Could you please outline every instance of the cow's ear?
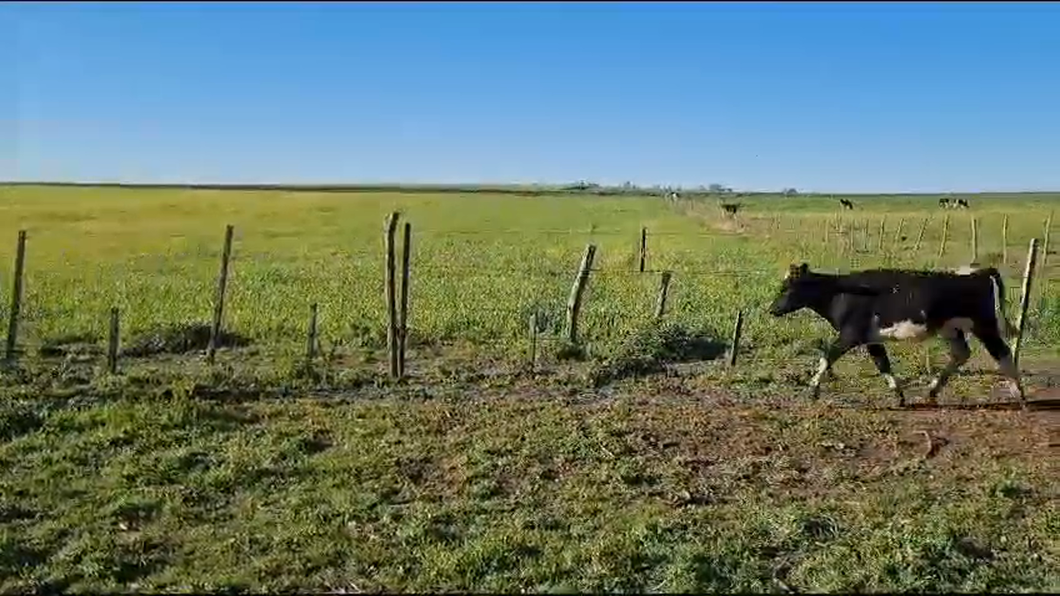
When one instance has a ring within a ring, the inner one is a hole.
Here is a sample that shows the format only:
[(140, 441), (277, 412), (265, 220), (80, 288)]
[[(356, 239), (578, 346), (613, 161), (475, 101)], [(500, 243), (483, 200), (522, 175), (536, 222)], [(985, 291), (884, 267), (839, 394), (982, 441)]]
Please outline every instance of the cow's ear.
[(799, 266), (798, 271), (799, 275), (803, 275), (809, 272), (809, 268), (808, 264), (804, 262)]

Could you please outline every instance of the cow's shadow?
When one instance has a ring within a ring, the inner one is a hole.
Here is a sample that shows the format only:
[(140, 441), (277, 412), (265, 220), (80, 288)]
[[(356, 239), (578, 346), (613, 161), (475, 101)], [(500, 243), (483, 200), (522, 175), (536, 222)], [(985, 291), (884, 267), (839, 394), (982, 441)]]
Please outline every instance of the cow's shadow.
[[(976, 411), (982, 410), (997, 411), (1016, 411), (1021, 409), (1019, 402), (1014, 400), (1005, 402), (990, 402), (970, 403), (966, 402), (948, 403), (909, 403), (905, 407), (891, 406), (882, 409), (898, 411), (935, 410)], [(1027, 411), (1060, 411), (1060, 398), (1049, 398), (1036, 400), (1027, 400)]]

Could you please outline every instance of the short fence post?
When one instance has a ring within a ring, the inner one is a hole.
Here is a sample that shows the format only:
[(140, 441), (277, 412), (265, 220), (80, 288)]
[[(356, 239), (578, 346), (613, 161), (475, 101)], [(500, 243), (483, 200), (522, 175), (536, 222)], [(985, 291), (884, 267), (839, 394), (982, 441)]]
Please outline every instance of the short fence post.
[(23, 295), (23, 284), (25, 257), (25, 252), (27, 235), (25, 230), (19, 230), (17, 237), (17, 243), (13, 284), (6, 342), (5, 361), (8, 365), (15, 363), (19, 320)]
[(406, 355), (408, 319), (410, 268), (411, 223), (405, 222), (403, 233), (402, 262), (402, 281), (400, 295), (399, 346), (399, 377), (404, 377), (406, 368)]
[(1021, 292), (1020, 312), (1017, 324), (1017, 335), (1013, 349), (1013, 362), (1018, 368), (1018, 361), (1023, 342), (1032, 286), (1032, 282), (1038, 253), (1038, 238), (1032, 238), (1030, 242), (1024, 273)]
[(584, 291), (588, 281), (596, 250), (596, 245), (588, 244), (580, 264), (578, 272), (572, 287), (567, 306), (568, 340), (573, 344), (577, 344), (577, 327)]
[(640, 241), (639, 264), (639, 272), (645, 272), (646, 264), (647, 240), (647, 228), (642, 226)]
[(728, 363), (729, 367), (734, 367), (737, 362), (737, 358), (741, 336), (743, 321), (743, 311), (742, 310), (738, 310), (733, 330), (731, 345)]
[(397, 379), (399, 375), (398, 319), (396, 296), (396, 270), (395, 237), (399, 214), (395, 212), (388, 216), (384, 239), (385, 245), (385, 295), (388, 316), (387, 331), (387, 341), (389, 361), (389, 374), (392, 379)]
[(885, 236), (886, 214), (881, 219), (879, 229), (879, 233), (878, 244), (877, 249), (878, 253), (883, 253), (885, 246)]
[(656, 303), (655, 318), (657, 319), (661, 319), (665, 311), (668, 290), (672, 276), (672, 271), (665, 271), (661, 274), (659, 290)]
[(315, 357), (316, 353), (317, 339), (318, 311), (318, 304), (314, 303), (310, 305), (310, 314), (307, 332), (307, 337), (306, 356), (307, 362), (311, 363)]
[(107, 369), (110, 375), (117, 374), (117, 369), (119, 342), (119, 309), (113, 306), (110, 311), (110, 318), (107, 357)]
[(233, 225), (226, 226), (223, 246), (221, 268), (219, 274), (209, 343), (206, 358), (208, 363), (213, 364), (220, 339), (221, 327), (223, 315), (224, 303), (230, 260), (233, 235)]

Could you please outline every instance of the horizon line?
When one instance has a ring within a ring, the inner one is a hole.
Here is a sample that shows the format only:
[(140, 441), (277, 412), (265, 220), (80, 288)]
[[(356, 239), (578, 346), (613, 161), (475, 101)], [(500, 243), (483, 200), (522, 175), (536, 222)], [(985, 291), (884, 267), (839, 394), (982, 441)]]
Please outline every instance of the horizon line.
[[(416, 182), (341, 182), (337, 183), (315, 182), (294, 183), (184, 182), (65, 181), (29, 180), (0, 180), (0, 186), (112, 187), (131, 188), (229, 190), (257, 190), (356, 191), (360, 190), (369, 191), (433, 190), (466, 191), (478, 190), (559, 192), (592, 194), (593, 190), (625, 191), (631, 195), (633, 191), (672, 190), (694, 194), (765, 195), (784, 195), (785, 190), (743, 190), (726, 187), (726, 192), (710, 191), (707, 184), (693, 187), (670, 186), (657, 184), (649, 186), (634, 184), (630, 187), (619, 184), (593, 183), (585, 180), (561, 183), (547, 182), (526, 183), (522, 182), (473, 182), (451, 183)], [(947, 195), (999, 195), (1060, 194), (1060, 190), (1026, 189), (1022, 190), (878, 191), (824, 191), (796, 189), (796, 196), (924, 196)], [(578, 188), (582, 183), (592, 186)]]

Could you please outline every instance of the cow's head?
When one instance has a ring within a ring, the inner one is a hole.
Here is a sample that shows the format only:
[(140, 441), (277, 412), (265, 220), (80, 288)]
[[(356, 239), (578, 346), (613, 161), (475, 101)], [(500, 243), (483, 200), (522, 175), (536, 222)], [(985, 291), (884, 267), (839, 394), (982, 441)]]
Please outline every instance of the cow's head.
[(771, 315), (778, 317), (800, 310), (808, 305), (816, 284), (814, 284), (809, 272), (809, 267), (805, 262), (800, 265), (791, 264), (788, 273), (784, 279), (776, 297), (769, 309)]

